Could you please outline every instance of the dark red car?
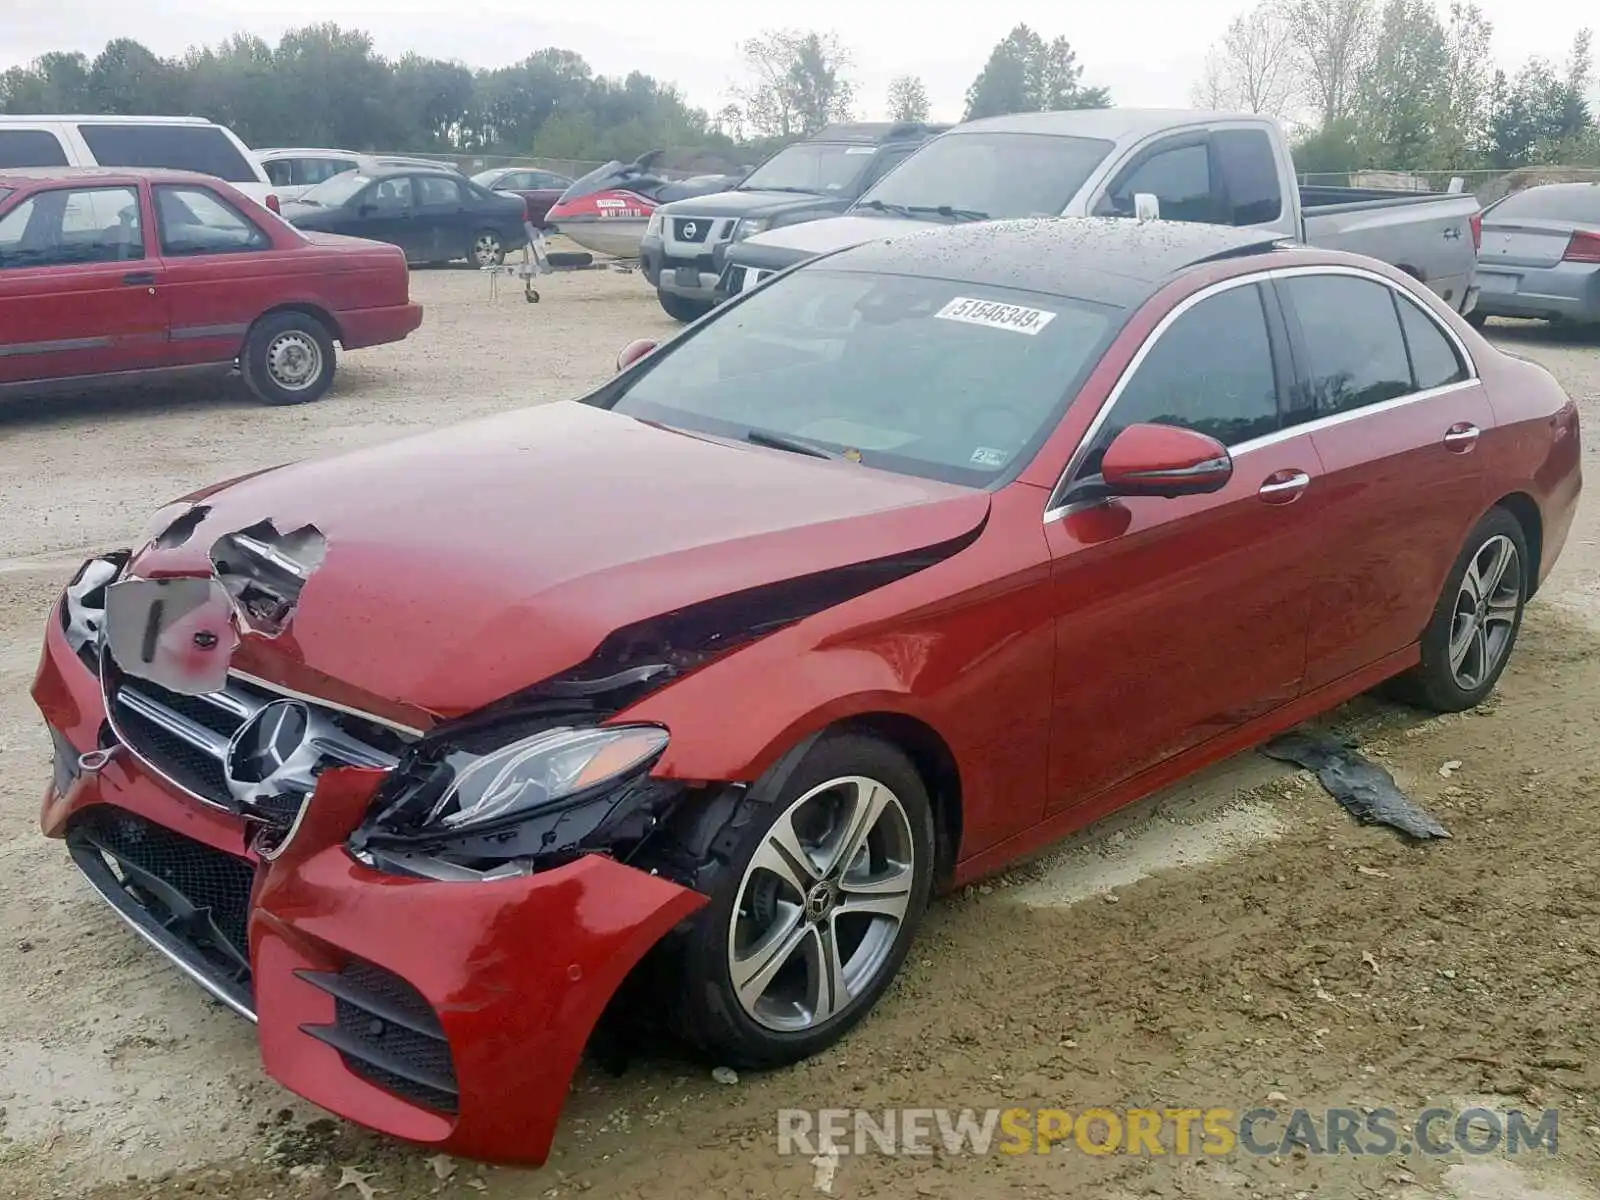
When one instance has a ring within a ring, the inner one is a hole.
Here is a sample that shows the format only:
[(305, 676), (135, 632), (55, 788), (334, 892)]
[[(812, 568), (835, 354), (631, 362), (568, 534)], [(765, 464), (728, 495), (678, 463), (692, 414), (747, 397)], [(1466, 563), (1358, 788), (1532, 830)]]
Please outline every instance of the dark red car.
[(97, 380), (149, 380), (167, 373), (239, 369), (256, 398), (272, 404), (305, 403), (324, 395), (335, 375), (335, 342), (350, 350), (402, 339), (420, 326), (422, 308), (410, 301), (405, 257), (393, 247), (367, 241), (301, 232), (220, 179), (178, 171), (111, 169), (0, 170), (0, 391), (82, 385)]
[(555, 172), (528, 168), (502, 168), (487, 169), (472, 176), (472, 181), (492, 191), (511, 193), (526, 200), (529, 220), (542, 229), (545, 225), (547, 213), (574, 181), (570, 178)]
[(1482, 701), (1507, 663), (1525, 605), (1563, 548), (1580, 489), (1578, 415), (1549, 373), (1497, 351), (1410, 277), (1364, 259), (1259, 243), (1243, 230), (1129, 221), (1050, 220), (941, 228), (824, 256), (769, 281), (632, 362), (593, 394), (218, 485), (158, 512), (142, 545), (85, 563), (50, 619), (35, 694), (58, 748), (42, 821), (126, 922), (226, 1004), (257, 1020), (265, 1068), (288, 1087), (355, 1122), (467, 1156), (542, 1162), (585, 1040), (626, 978), (715, 1062), (754, 1067), (797, 1060), (835, 1041), (868, 1011), (896, 974), (930, 895), (995, 870), (1118, 807), (1388, 680), (1432, 709), (1461, 710)]

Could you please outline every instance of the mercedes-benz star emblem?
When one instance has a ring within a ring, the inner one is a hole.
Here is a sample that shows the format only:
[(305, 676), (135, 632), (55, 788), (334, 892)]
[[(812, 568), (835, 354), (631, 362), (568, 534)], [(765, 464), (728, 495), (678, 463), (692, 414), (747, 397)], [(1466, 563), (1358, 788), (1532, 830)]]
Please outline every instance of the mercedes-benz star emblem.
[(685, 223), (682, 227), (683, 238), (692, 240), (695, 236), (697, 232), (697, 225), (693, 221)]
[(319, 753), (310, 735), (311, 715), (307, 705), (295, 700), (275, 700), (262, 707), (241, 726), (230, 741), (224, 762), (224, 770), (230, 793), (242, 805), (256, 809), (288, 793), (298, 797), (307, 794), (315, 784), (314, 770)]

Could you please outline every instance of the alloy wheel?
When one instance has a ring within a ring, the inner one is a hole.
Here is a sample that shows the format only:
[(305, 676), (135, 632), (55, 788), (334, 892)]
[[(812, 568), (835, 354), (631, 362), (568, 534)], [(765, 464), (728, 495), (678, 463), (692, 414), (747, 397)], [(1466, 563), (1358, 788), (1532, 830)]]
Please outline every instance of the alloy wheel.
[(274, 383), (284, 391), (293, 392), (303, 391), (315, 385), (323, 372), (323, 352), (316, 339), (309, 334), (299, 330), (289, 330), (273, 339), (266, 349), (265, 362), (268, 373)]
[(1520, 554), (1511, 539), (1499, 533), (1489, 538), (1470, 559), (1458, 590), (1448, 647), (1450, 668), (1457, 686), (1470, 693), (1492, 676), (1509, 650), (1523, 599), (1524, 580)]
[(883, 783), (864, 776), (836, 777), (805, 792), (779, 816), (753, 856), (741, 880), (730, 925), (728, 948), (730, 981), (744, 1013), (766, 1029), (788, 1033), (804, 1032), (838, 1015), (874, 984), (889, 963), (912, 901), (917, 852), (907, 812), (899, 797)]

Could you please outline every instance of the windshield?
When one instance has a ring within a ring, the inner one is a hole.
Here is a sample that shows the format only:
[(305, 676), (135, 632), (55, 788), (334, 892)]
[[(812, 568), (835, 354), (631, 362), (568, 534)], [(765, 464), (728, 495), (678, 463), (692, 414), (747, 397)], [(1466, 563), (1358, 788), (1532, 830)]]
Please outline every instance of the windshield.
[(765, 162), (741, 182), (737, 190), (772, 190), (827, 194), (847, 191), (861, 176), (877, 151), (875, 147), (834, 143), (802, 143), (789, 146)]
[(1114, 145), (1098, 139), (1017, 133), (952, 133), (933, 139), (863, 194), (854, 209), (871, 211), (875, 200), (885, 208), (907, 210), (917, 215), (936, 215), (941, 207), (958, 217), (997, 219), (1059, 215)]
[(1488, 215), (1490, 222), (1505, 217), (1516, 217), (1600, 225), (1600, 184), (1571, 184), (1531, 188), (1511, 195), (1494, 207)]
[(759, 289), (653, 356), (645, 372), (596, 403), (665, 425), (769, 445), (858, 461), (866, 466), (974, 486), (986, 486), (1014, 475), (1039, 447), (1121, 321), (1122, 310), (1092, 302), (944, 280), (810, 267)]
[(369, 177), (357, 171), (345, 171), (309, 189), (298, 198), (299, 202), (327, 207), (341, 206), (371, 181)]

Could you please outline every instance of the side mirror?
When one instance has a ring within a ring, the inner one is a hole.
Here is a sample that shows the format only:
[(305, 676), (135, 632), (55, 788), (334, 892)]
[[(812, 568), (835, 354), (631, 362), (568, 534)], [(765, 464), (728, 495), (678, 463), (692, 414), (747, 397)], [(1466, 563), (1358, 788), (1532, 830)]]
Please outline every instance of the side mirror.
[(644, 356), (657, 348), (658, 344), (655, 340), (640, 338), (629, 343), (617, 354), (616, 365), (616, 371), (620, 373), (628, 368)]
[(1169, 498), (1212, 493), (1224, 487), (1232, 477), (1232, 460), (1225, 446), (1212, 437), (1181, 427), (1156, 424), (1133, 424), (1118, 434), (1104, 452), (1101, 473), (1106, 493), (1116, 496), (1149, 496)]

